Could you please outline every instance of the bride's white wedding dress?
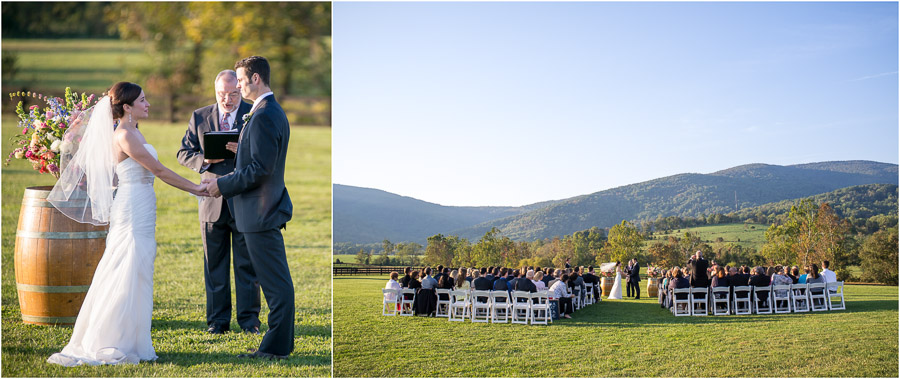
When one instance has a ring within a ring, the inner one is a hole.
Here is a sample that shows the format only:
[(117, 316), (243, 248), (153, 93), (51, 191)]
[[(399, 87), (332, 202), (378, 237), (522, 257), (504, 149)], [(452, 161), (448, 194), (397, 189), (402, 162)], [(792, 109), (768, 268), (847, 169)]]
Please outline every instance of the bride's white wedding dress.
[(609, 294), (608, 299), (613, 299), (620, 300), (622, 299), (621, 276), (621, 271), (617, 269), (616, 274), (613, 285), (611, 289)]
[[(156, 199), (153, 187), (154, 175), (130, 157), (115, 165), (115, 171), (118, 177), (118, 186), (111, 207), (106, 247), (76, 321), (70, 342), (62, 351), (51, 356), (47, 362), (68, 366), (131, 363), (157, 359), (150, 337), (153, 301), (153, 277), (156, 252), (155, 230), (156, 212)], [(151, 145), (144, 144), (152, 157), (157, 158), (157, 153)]]

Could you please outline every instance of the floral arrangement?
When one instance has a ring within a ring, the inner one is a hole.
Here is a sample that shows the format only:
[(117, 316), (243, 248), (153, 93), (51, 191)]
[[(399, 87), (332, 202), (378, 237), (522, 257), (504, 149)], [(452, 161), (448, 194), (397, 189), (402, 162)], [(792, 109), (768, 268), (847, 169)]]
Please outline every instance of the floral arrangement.
[(662, 275), (662, 271), (660, 268), (651, 266), (647, 268), (647, 273), (650, 278), (656, 278)]
[(69, 126), (70, 116), (77, 112), (83, 111), (92, 106), (95, 100), (95, 95), (80, 94), (72, 92), (70, 87), (66, 87), (64, 98), (51, 97), (29, 91), (10, 93), (11, 100), (17, 97), (31, 97), (45, 101), (47, 106), (42, 109), (37, 105), (32, 105), (26, 110), (23, 106), (23, 102), (19, 101), (16, 111), (19, 118), (18, 126), (22, 128), (21, 134), (17, 134), (12, 138), (13, 144), (19, 146), (9, 154), (5, 162), (7, 166), (12, 159), (26, 159), (32, 163), (33, 169), (42, 173), (49, 173), (58, 179), (60, 174), (60, 152), (65, 151), (71, 143), (63, 140), (64, 133)]
[(614, 272), (604, 271), (602, 271), (601, 274), (603, 277), (607, 277), (610, 278), (615, 276)]

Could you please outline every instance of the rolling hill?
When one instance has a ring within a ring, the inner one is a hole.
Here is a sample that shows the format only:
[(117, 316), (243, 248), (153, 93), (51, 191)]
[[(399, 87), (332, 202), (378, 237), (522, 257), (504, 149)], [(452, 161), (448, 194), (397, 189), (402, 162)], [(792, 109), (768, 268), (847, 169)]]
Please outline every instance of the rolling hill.
[(368, 243), (382, 240), (423, 242), (428, 236), (438, 233), (453, 234), (476, 240), (492, 227), (497, 227), (506, 235), (516, 240), (530, 240), (568, 234), (595, 226), (609, 227), (624, 220), (639, 220), (670, 216), (693, 217), (704, 214), (724, 213), (786, 200), (807, 197), (853, 186), (879, 183), (896, 185), (898, 181), (898, 165), (868, 161), (834, 161), (785, 166), (758, 164), (748, 164), (708, 174), (685, 173), (624, 186), (562, 200), (519, 207), (446, 207), (371, 189), (334, 185), (334, 242)]

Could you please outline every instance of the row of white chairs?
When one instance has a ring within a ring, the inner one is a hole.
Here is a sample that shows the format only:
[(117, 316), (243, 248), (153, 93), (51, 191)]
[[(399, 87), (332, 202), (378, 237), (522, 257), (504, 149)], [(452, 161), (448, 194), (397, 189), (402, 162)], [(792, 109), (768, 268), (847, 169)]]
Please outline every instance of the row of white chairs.
[[(446, 317), (450, 321), (462, 321), (502, 323), (510, 322), (520, 324), (547, 324), (552, 322), (549, 300), (550, 296), (549, 289), (532, 293), (525, 291), (516, 291), (508, 292), (503, 290), (493, 291), (436, 289), (437, 302), (434, 314), (437, 317)], [(383, 289), (383, 316), (411, 316), (415, 314), (414, 306), (416, 289)], [(583, 302), (580, 293), (580, 288), (574, 287), (573, 305), (576, 310), (596, 302), (591, 284), (586, 284), (586, 292)], [(387, 300), (394, 297), (395, 301)]]
[(668, 291), (672, 306), (669, 310), (676, 316), (736, 315), (796, 313), (813, 311), (846, 310), (843, 291), (844, 286), (843, 282), (779, 285), (761, 287), (749, 286), (694, 288), (684, 288)]

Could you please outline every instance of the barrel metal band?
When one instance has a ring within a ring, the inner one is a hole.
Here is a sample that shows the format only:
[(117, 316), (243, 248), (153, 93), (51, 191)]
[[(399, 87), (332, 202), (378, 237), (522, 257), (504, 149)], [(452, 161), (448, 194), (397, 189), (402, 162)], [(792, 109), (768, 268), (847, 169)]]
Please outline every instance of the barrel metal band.
[(88, 239), (105, 238), (109, 231), (69, 232), (38, 232), (17, 230), (16, 237), (39, 239)]
[(52, 324), (72, 324), (76, 322), (76, 317), (58, 317), (38, 316), (34, 316), (22, 314), (23, 321), (28, 322), (32, 322)]
[(17, 283), (17, 289), (22, 291), (42, 293), (80, 293), (87, 292), (90, 286), (89, 285), (73, 286), (51, 286), (37, 285), (25, 284)]

